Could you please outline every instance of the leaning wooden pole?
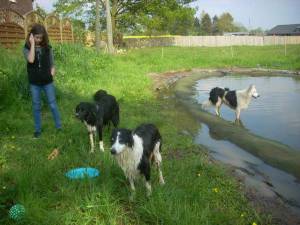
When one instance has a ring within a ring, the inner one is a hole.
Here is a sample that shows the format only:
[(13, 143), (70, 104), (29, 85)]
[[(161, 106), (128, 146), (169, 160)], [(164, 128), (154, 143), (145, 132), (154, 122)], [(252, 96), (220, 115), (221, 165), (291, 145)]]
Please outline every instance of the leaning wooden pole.
[(96, 18), (95, 27), (96, 25), (95, 30), (95, 41), (96, 51), (99, 52), (100, 52), (100, 0), (96, 0)]
[(110, 8), (110, 4), (109, 0), (106, 0), (106, 15), (107, 27), (107, 31), (108, 47), (108, 53), (111, 54), (114, 52), (113, 45), (113, 41), (112, 26), (111, 15)]

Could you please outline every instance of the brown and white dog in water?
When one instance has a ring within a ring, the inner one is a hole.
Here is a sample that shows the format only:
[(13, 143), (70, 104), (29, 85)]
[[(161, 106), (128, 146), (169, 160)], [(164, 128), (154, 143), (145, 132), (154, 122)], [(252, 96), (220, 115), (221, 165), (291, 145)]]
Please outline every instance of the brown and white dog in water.
[(240, 116), (241, 110), (246, 109), (247, 109), (251, 101), (252, 97), (254, 98), (258, 98), (259, 96), (255, 87), (255, 85), (251, 84), (248, 88), (241, 90), (229, 90), (228, 88), (224, 88), (216, 87), (211, 90), (209, 94), (209, 99), (206, 101), (202, 103), (202, 108), (206, 108), (211, 106), (215, 106), (215, 109), (216, 115), (220, 116), (220, 108), (222, 104), (228, 105), (231, 109), (235, 110), (236, 117), (236, 121), (240, 121)]

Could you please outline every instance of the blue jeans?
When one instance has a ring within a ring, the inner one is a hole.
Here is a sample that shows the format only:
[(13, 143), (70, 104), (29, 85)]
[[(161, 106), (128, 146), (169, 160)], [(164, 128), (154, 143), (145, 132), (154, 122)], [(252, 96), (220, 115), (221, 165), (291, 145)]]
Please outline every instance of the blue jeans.
[(60, 116), (56, 102), (55, 93), (55, 89), (53, 83), (49, 83), (51, 84), (43, 85), (36, 85), (30, 84), (31, 96), (32, 94), (33, 113), (35, 128), (35, 132), (41, 132), (41, 91), (43, 90), (45, 93), (47, 98), (48, 104), (51, 110), (55, 124), (55, 128), (60, 129), (61, 127), (61, 123)]

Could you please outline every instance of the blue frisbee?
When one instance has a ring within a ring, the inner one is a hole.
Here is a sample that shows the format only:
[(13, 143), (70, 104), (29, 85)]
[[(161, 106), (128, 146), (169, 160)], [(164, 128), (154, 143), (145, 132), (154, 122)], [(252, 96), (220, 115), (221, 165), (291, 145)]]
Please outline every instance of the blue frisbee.
[(69, 170), (69, 171), (64, 175), (70, 179), (82, 179), (86, 177), (89, 178), (91, 178), (99, 176), (100, 173), (98, 169), (87, 167), (85, 168), (77, 168)]

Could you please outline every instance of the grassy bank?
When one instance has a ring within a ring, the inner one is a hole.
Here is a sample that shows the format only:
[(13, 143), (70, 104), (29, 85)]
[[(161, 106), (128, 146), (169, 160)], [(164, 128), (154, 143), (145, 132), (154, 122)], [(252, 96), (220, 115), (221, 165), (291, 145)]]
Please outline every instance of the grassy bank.
[[(181, 130), (194, 128), (184, 112), (176, 111), (174, 103), (167, 105), (161, 100), (156, 99), (151, 87), (151, 80), (146, 73), (188, 69), (199, 67), (207, 68), (242, 67), (265, 67), (279, 69), (300, 69), (300, 46), (288, 46), (286, 57), (283, 47), (233, 47), (233, 58), (230, 48), (162, 48), (132, 50), (118, 56), (96, 55), (94, 51), (78, 46), (54, 46), (57, 71), (56, 83), (59, 109), (62, 115), (64, 129), (62, 133), (56, 133), (47, 104), (43, 104), (43, 133), (39, 140), (32, 140), (33, 128), (30, 97), (26, 77), (25, 63), (20, 48), (17, 52), (1, 49), (0, 54), (0, 133), (0, 194), (0, 224), (14, 224), (6, 215), (8, 206), (19, 201), (26, 209), (26, 216), (20, 224), (60, 224), (233, 224), (265, 224), (270, 218), (258, 214), (249, 206), (238, 185), (221, 166), (211, 163), (204, 149), (193, 145), (191, 138)], [(106, 150), (104, 154), (99, 151), (93, 155), (89, 154), (89, 146), (86, 128), (73, 117), (74, 108), (81, 100), (90, 100), (93, 93), (100, 88), (105, 89), (116, 96), (120, 103), (121, 113), (121, 127), (133, 128), (143, 122), (153, 122), (160, 128), (163, 138), (163, 171), (167, 185), (162, 187), (158, 186), (157, 175), (153, 170), (152, 182), (153, 186), (153, 197), (146, 199), (142, 182), (138, 185), (137, 196), (134, 202), (128, 202), (129, 188), (122, 172), (108, 152), (109, 133), (106, 129), (104, 142)], [(72, 168), (86, 166), (97, 167), (102, 174), (94, 180), (72, 181), (66, 179), (63, 174)], [(55, 147), (61, 151), (56, 159), (48, 162), (47, 157)]]

